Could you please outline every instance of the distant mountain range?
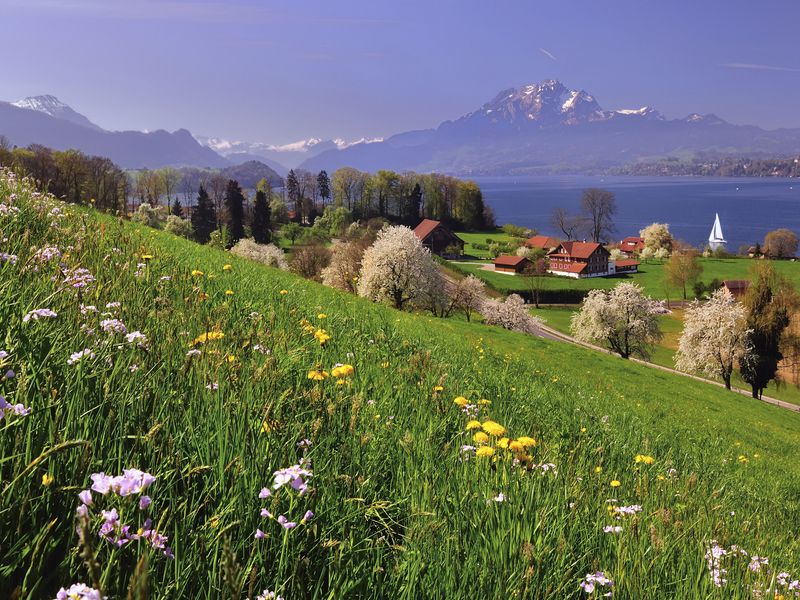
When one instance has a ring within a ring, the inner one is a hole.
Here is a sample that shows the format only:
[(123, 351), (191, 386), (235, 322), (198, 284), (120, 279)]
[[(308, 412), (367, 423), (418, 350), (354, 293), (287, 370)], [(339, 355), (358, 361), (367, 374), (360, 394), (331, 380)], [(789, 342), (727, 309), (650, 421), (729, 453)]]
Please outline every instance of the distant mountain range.
[(388, 138), (355, 141), (310, 139), (283, 145), (254, 142), (230, 141), (216, 137), (194, 136), (184, 128), (171, 132), (106, 131), (53, 96), (34, 96), (14, 103), (0, 102), (0, 133), (19, 146), (37, 143), (58, 149), (77, 148), (87, 153), (107, 156), (124, 168), (179, 166), (222, 168), (251, 161), (264, 163), (281, 176), (291, 168), (333, 171), (345, 165), (367, 171), (383, 169), (445, 172), (460, 175), (516, 175), (561, 172), (606, 172), (632, 163), (651, 162), (671, 156), (685, 161), (697, 156), (770, 158), (800, 155), (800, 129), (765, 130), (755, 126), (731, 124), (712, 114), (693, 114), (681, 119), (668, 119), (652, 108), (604, 110), (590, 93), (565, 87), (560, 81), (550, 80), (502, 91), (480, 108), (453, 121), (445, 121), (436, 128), (399, 133)]
[(0, 135), (4, 135), (15, 145), (23, 147), (32, 144), (39, 144), (60, 150), (75, 148), (89, 154), (107, 157), (123, 168), (158, 168), (166, 166), (194, 166), (215, 168), (229, 166), (230, 162), (209, 148), (198, 143), (186, 129), (179, 129), (171, 133), (164, 130), (150, 132), (132, 131), (106, 131), (53, 96), (48, 95), (31, 97), (14, 103), (0, 102)]
[(604, 110), (592, 95), (584, 91), (570, 89), (554, 79), (504, 90), (480, 108), (454, 121), (446, 121), (436, 128), (402, 133), (372, 144), (325, 151), (304, 161), (300, 166), (313, 171), (324, 168), (330, 171), (346, 165), (370, 171), (384, 168), (399, 170), (440, 171), (464, 175), (532, 174), (565, 171), (602, 171), (628, 163), (670, 156), (690, 157), (702, 152), (723, 155), (786, 156), (800, 154), (800, 129), (765, 130), (755, 126), (731, 124), (712, 114), (692, 114), (682, 119), (667, 119), (653, 108)]
[(302, 162), (329, 150), (341, 150), (359, 144), (377, 142), (383, 139), (362, 139), (352, 142), (348, 142), (342, 139), (324, 140), (317, 138), (313, 138), (283, 145), (276, 145), (258, 142), (231, 141), (219, 138), (200, 136), (195, 136), (200, 143), (212, 149), (229, 160), (236, 162), (248, 160), (258, 160), (266, 163), (282, 175), (286, 174), (289, 169), (298, 167)]

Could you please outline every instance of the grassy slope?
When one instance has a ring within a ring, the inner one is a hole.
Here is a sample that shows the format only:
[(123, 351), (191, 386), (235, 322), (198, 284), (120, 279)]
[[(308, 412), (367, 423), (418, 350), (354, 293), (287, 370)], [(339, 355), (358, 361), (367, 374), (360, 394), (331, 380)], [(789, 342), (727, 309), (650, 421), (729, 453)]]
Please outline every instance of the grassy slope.
[[(631, 275), (605, 278), (579, 279), (552, 276), (545, 279), (544, 289), (572, 289), (583, 290), (612, 288), (622, 281), (631, 281), (643, 287), (646, 294), (661, 299), (666, 297), (664, 285), (664, 263), (651, 262), (640, 265), (639, 273)], [(753, 262), (745, 259), (700, 259), (703, 270), (701, 280), (707, 283), (716, 278), (721, 280), (730, 279), (749, 279), (749, 270)], [(461, 264), (460, 268), (482, 278), (497, 289), (506, 293), (528, 289), (522, 277), (511, 277), (481, 270), (478, 265)], [(800, 263), (788, 261), (774, 261), (773, 265), (777, 271), (787, 277), (795, 286), (800, 287)], [(670, 289), (669, 296), (670, 300), (682, 300), (682, 292)]]
[[(586, 350), (452, 319), (445, 321), (399, 313), (165, 234), (80, 212), (56, 229), (23, 202), (23, 214), (0, 225), (20, 263), (0, 267), (0, 320), (7, 325), (3, 344), (19, 377), (0, 384), (9, 400), (33, 407), (30, 417), (0, 420), (0, 590), (18, 589), (24, 598), (52, 597), (59, 586), (89, 578), (76, 552), (72, 513), (91, 472), (135, 466), (157, 474), (151, 510), (159, 527), (170, 536), (177, 559), (150, 556), (149, 575), (153, 597), (221, 598), (226, 543), (240, 563), (244, 589), (278, 588), (287, 597), (468, 598), (579, 597), (578, 581), (589, 571), (604, 569), (616, 580), (615, 598), (704, 597), (712, 593), (702, 556), (711, 537), (771, 556), (771, 564), (791, 571), (800, 567), (800, 545), (791, 526), (799, 517), (800, 466), (792, 459), (800, 441), (800, 417), (711, 387)], [(65, 365), (68, 354), (89, 344), (73, 293), (55, 292), (51, 270), (32, 271), (29, 246), (45, 241), (74, 248), (64, 262), (89, 268), (100, 282), (83, 302), (122, 301), (121, 318), (151, 339), (149, 352), (100, 343), (96, 358), (76, 368)], [(558, 465), (558, 477), (522, 471), (499, 449), (499, 459), (458, 460), (467, 418), (451, 403), (455, 395), (493, 400), (482, 413), (504, 424), (512, 436), (531, 435), (540, 440), (532, 459)], [(264, 501), (255, 497), (275, 469), (293, 464), (300, 455), (296, 441), (312, 438), (313, 490), (305, 499), (293, 496)], [(118, 551), (97, 540), (106, 594), (122, 598), (139, 555), (148, 553), (138, 544)], [(620, 521), (625, 530), (617, 539), (603, 533), (611, 493), (622, 502), (643, 504), (643, 514)], [(329, 369), (335, 362), (352, 362), (356, 373), (348, 385), (309, 381), (305, 373), (317, 363)], [(309, 507), (317, 519), (288, 533), (257, 514), (264, 505), (297, 519)], [(227, 336), (207, 345), (199, 360), (185, 357), (189, 339), (217, 325)], [(301, 317), (325, 327), (333, 337), (324, 348), (300, 329)], [(22, 313), (46, 305), (60, 313), (54, 321), (23, 325)], [(132, 275), (142, 252), (154, 255), (142, 279)], [(657, 458), (652, 468), (634, 464), (633, 455), (644, 452)], [(129, 504), (121, 503), (126, 521), (141, 518)], [(265, 414), (278, 421), (269, 433), (260, 431)], [(501, 490), (510, 498), (503, 504), (486, 503)], [(269, 356), (252, 351), (255, 342), (272, 350)], [(269, 533), (262, 541), (252, 539), (256, 526)], [(56, 478), (50, 487), (40, 485), (44, 472)], [(745, 571), (729, 566), (732, 582)], [(103, 509), (116, 501), (95, 496)], [(607, 485), (613, 477), (623, 482), (615, 491)], [(744, 597), (734, 585), (726, 597)], [(86, 445), (57, 446), (76, 439)]]
[[(677, 350), (681, 333), (683, 328), (683, 310), (675, 309), (672, 314), (659, 316), (659, 326), (664, 336), (661, 342), (655, 348), (650, 360), (654, 363), (663, 366), (674, 368), (675, 362), (674, 356)], [(544, 319), (546, 323), (555, 329), (570, 335), (570, 321), (577, 308), (564, 306), (565, 307), (543, 307), (539, 309), (532, 309), (534, 314)], [(800, 405), (800, 389), (793, 385), (783, 383), (778, 387), (773, 380), (765, 391), (766, 395)], [(745, 389), (749, 389), (748, 385), (742, 380), (737, 371), (733, 378), (733, 385)]]
[(478, 258), (487, 259), (492, 258), (488, 250), (480, 249), (474, 247), (473, 243), (486, 244), (488, 240), (499, 243), (506, 243), (519, 240), (499, 230), (492, 232), (460, 232), (456, 234), (465, 242), (464, 254)]

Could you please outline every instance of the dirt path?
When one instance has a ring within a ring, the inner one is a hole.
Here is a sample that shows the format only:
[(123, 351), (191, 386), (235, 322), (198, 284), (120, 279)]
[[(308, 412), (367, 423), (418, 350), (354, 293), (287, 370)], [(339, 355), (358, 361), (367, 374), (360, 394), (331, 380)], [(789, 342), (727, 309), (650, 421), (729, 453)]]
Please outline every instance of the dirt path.
[[(617, 354), (604, 348), (591, 344), (581, 342), (572, 337), (545, 325), (540, 325), (543, 334), (548, 334), (540, 336), (581, 346), (608, 354), (614, 356), (618, 356)], [(685, 373), (672, 368), (666, 367), (636, 358), (629, 358), (630, 361), (663, 371), (668, 372), (720, 387), (724, 389), (724, 384), (719, 382), (694, 375)], [(795, 412), (800, 412), (800, 406), (770, 397), (766, 396), (762, 396), (759, 400)], [(742, 388), (732, 387), (730, 391), (752, 398), (751, 392)]]

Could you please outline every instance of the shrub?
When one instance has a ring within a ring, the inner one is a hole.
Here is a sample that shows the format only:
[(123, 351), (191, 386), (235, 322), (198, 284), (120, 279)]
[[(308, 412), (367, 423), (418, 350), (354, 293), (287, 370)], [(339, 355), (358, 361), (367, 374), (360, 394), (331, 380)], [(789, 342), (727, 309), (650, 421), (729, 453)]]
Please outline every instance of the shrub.
[(164, 210), (160, 207), (153, 208), (149, 203), (141, 203), (130, 219), (134, 222), (142, 224), (152, 228), (160, 229), (165, 221), (165, 217)]
[(368, 245), (365, 240), (356, 240), (348, 242), (341, 242), (334, 245), (330, 262), (321, 272), (321, 280), (324, 285), (352, 293), (357, 293), (358, 275), (360, 271), (363, 254)]
[(298, 248), (293, 252), (289, 267), (291, 271), (307, 279), (311, 279), (317, 281), (321, 281), (321, 272), (330, 263), (331, 257), (331, 251), (323, 246), (316, 244), (304, 245)]
[(288, 264), (282, 250), (273, 244), (257, 244), (252, 239), (246, 238), (239, 241), (230, 251), (238, 256), (263, 263), (263, 264), (285, 270), (288, 269)]
[(516, 294), (510, 294), (504, 302), (496, 300), (489, 300), (483, 303), (481, 310), (483, 317), (483, 322), (488, 325), (496, 325), (512, 331), (534, 334), (540, 330), (542, 320), (531, 315), (522, 297)]
[(190, 221), (174, 215), (169, 215), (166, 219), (164, 230), (168, 232), (180, 237), (191, 238), (193, 234), (192, 226)]

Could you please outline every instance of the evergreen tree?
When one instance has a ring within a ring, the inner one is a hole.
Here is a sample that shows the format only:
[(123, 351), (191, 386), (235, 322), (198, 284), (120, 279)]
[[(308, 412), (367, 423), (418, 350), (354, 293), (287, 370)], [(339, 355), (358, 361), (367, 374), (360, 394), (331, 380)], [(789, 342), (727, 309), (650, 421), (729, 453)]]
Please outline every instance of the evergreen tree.
[(301, 210), (300, 201), (302, 200), (300, 197), (299, 183), (296, 175), (293, 169), (291, 169), (288, 174), (286, 179), (285, 186), (289, 206), (293, 208), (295, 215), (293, 220), (300, 221)]
[(208, 243), (211, 233), (217, 228), (216, 217), (214, 206), (204, 187), (201, 184), (198, 191), (198, 197), (196, 205), (191, 215), (191, 221), (195, 239), (199, 243)]
[(747, 325), (748, 331), (747, 340), (750, 351), (750, 357), (740, 362), (740, 369), (743, 380), (751, 386), (753, 398), (759, 398), (771, 380), (776, 378), (779, 363), (783, 357), (781, 350), (781, 340), (783, 332), (789, 324), (789, 315), (784, 301), (788, 292), (785, 281), (781, 280), (769, 265), (764, 265), (759, 268), (756, 280), (749, 290), (744, 303), (748, 310)]
[(228, 215), (228, 220), (227, 224), (229, 233), (229, 242), (231, 246), (235, 244), (245, 236), (244, 227), (244, 196), (241, 188), (238, 182), (234, 180), (229, 180), (226, 191), (225, 200)]
[(317, 179), (317, 186), (319, 195), (322, 200), (322, 204), (323, 210), (331, 195), (331, 184), (327, 171), (323, 170), (319, 172)]
[(406, 200), (407, 205), (405, 211), (405, 222), (412, 227), (416, 226), (419, 222), (422, 203), (422, 191), (419, 183), (415, 183), (413, 188)]
[(253, 211), (253, 215), (251, 225), (252, 234), (254, 241), (260, 244), (266, 244), (270, 242), (271, 238), (270, 217), (270, 205), (267, 199), (267, 195), (263, 189), (258, 189), (256, 193)]
[(176, 197), (171, 206), (171, 214), (179, 217), (183, 217), (183, 211), (182, 206), (176, 195)]

